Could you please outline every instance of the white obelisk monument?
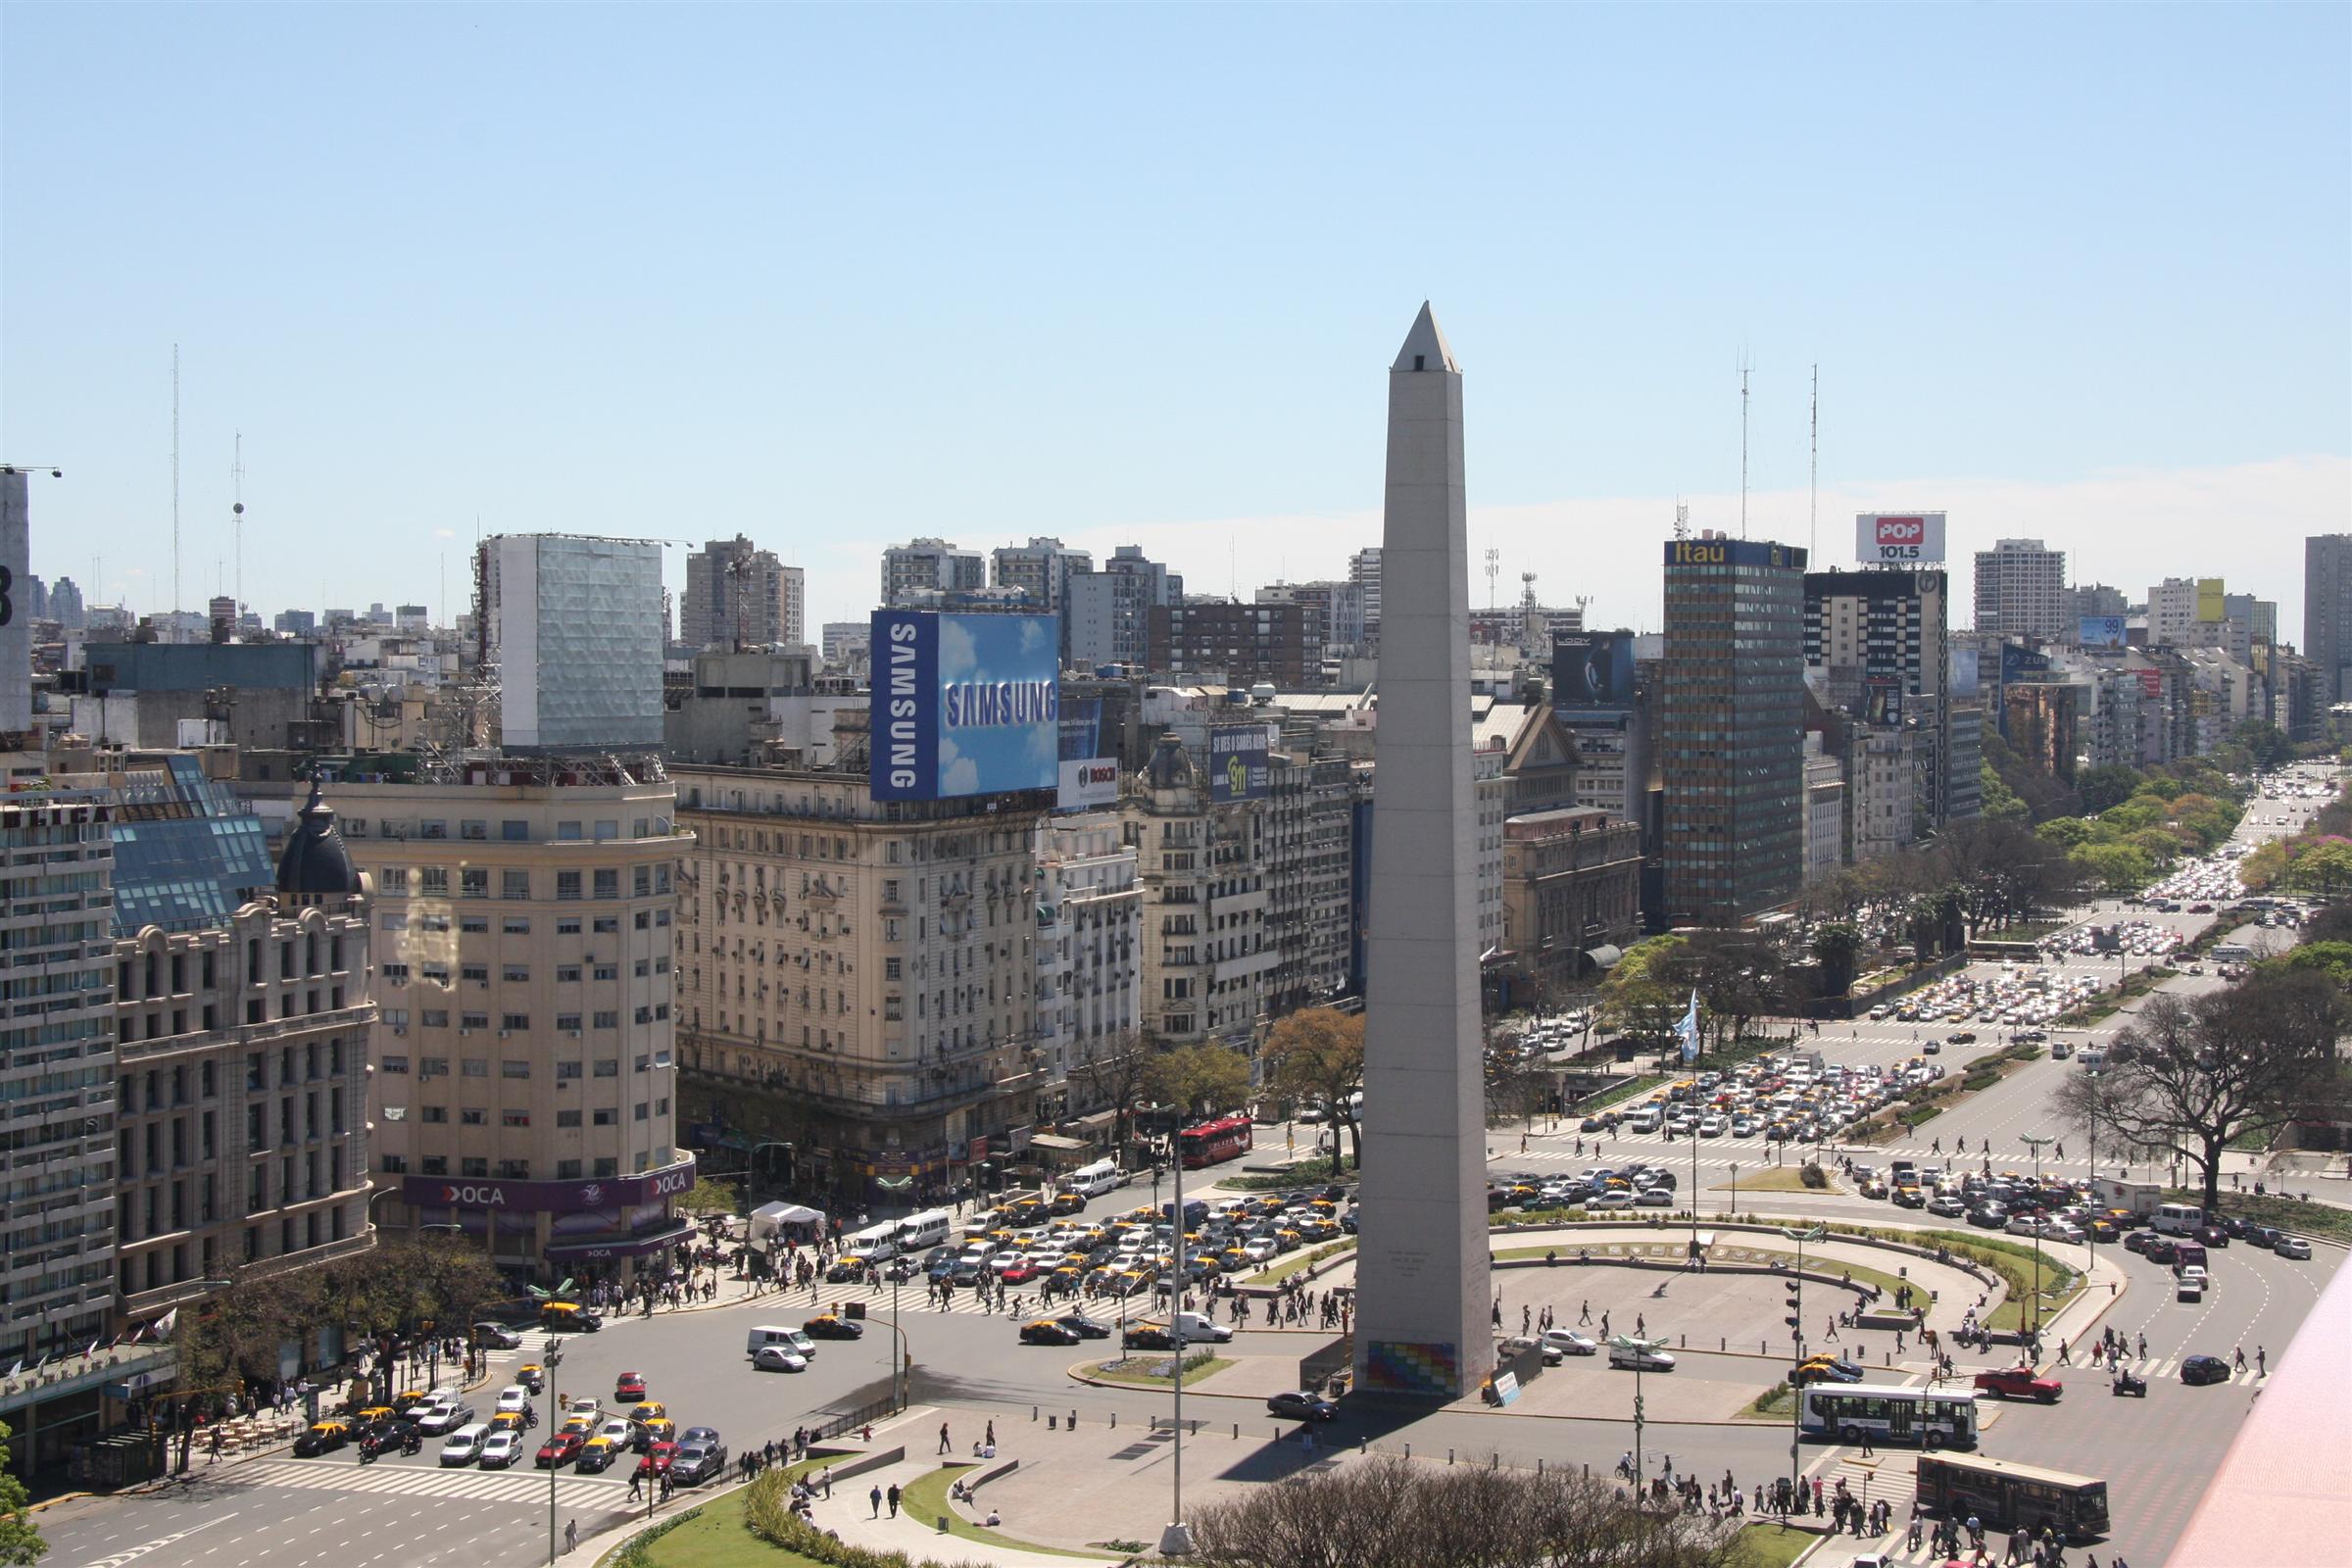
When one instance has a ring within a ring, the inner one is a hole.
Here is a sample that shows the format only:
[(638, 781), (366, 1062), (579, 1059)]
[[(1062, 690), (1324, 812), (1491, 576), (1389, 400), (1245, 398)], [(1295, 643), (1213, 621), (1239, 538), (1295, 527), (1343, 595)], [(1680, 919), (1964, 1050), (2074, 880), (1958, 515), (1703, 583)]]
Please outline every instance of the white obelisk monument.
[(1461, 372), (1425, 303), (1390, 373), (1367, 977), (1365, 1102), (1367, 1106), (1354, 1349), (1357, 1386), (1367, 1392), (1453, 1398), (1475, 1390), (1493, 1369), (1483, 1079), (1476, 938), (1476, 805), (1470, 754), (1469, 592)]

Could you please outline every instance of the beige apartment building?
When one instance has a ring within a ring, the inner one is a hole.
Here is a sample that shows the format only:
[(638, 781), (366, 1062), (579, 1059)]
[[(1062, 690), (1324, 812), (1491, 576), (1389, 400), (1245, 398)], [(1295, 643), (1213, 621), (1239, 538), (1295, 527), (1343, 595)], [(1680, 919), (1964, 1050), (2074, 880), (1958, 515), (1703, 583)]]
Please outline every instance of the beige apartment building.
[(279, 866), (277, 893), (246, 904), (219, 923), (173, 931), (150, 924), (116, 942), (118, 1308), (126, 1323), (147, 1323), (226, 1277), (249, 1280), (369, 1248), (368, 1128), (368, 1043), (376, 1012), (369, 996), (370, 936), (365, 885), (336, 833), (333, 812), (315, 793), (299, 816)]
[(928, 1193), (952, 1187), (1025, 1149), (1034, 1121), (1041, 1046), (1036, 1000), (1039, 914), (1033, 838), (1050, 799), (1043, 793), (922, 802), (874, 802), (864, 772), (683, 766), (675, 771), (680, 824), (691, 832), (691, 858), (681, 901), (683, 1051), (697, 1120), (707, 1117), (746, 1144), (789, 1144), (789, 1172), (800, 1190), (865, 1201)]
[(693, 847), (674, 822), (675, 792), (657, 759), (471, 758), (433, 764), (415, 758), (360, 758), (334, 789), (352, 858), (375, 879), (378, 1029), (369, 1108), (382, 1227), (451, 1226), (482, 1240), (500, 1265), (518, 1273), (613, 1275), (692, 1234), (670, 1205), (694, 1181), (695, 1163), (675, 1140), (674, 912), (680, 860)]

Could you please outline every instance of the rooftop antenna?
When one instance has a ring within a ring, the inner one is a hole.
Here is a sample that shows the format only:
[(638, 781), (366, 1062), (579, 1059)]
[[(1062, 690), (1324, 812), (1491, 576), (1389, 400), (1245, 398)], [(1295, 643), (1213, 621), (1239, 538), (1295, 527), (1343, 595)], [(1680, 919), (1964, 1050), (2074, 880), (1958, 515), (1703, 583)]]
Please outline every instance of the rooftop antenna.
[(1490, 612), (1493, 613), (1496, 607), (1496, 582), (1499, 566), (1499, 550), (1494, 547), (1488, 547), (1485, 552), (1485, 569), (1490, 585)]
[(1689, 506), (1678, 499), (1675, 506), (1675, 518), (1673, 526), (1673, 537), (1678, 540), (1687, 539), (1689, 535)]
[(179, 347), (174, 343), (172, 361), (172, 586), (173, 641), (177, 638), (179, 616), (181, 609), (180, 590), (181, 557), (179, 504), (180, 414), (179, 377)]
[(1740, 361), (1741, 435), (1740, 538), (1745, 541), (1747, 535), (1748, 455), (1749, 412), (1749, 368), (1743, 349)]
[(241, 460), (241, 430), (234, 435), (235, 444), (232, 465), (232, 479), (234, 487), (234, 498), (232, 507), (235, 569), (233, 584), (238, 617), (241, 622), (244, 606), (242, 594), (242, 553), (241, 549), (242, 521), (245, 509), (241, 499), (241, 484), (244, 471)]
[(1812, 367), (1809, 467), (1809, 559), (1818, 553), (1817, 491), (1818, 485), (1818, 363)]

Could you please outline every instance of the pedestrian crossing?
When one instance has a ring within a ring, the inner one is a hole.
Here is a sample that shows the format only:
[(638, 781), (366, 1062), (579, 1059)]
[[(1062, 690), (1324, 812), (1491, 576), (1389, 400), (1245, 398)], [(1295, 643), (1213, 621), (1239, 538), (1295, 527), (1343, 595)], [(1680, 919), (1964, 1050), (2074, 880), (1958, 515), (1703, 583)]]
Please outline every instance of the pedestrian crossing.
[[(380, 1461), (365, 1466), (336, 1456), (310, 1460), (265, 1460), (238, 1467), (234, 1474), (240, 1484), (298, 1489), (391, 1494), (448, 1501), (539, 1502), (549, 1497), (549, 1476), (534, 1470), (491, 1471)], [(554, 1487), (557, 1505), (577, 1510), (625, 1509), (628, 1505), (626, 1477), (583, 1477), (559, 1474)]]
[[(2170, 1380), (2179, 1378), (2182, 1358), (2175, 1356), (2145, 1358), (2125, 1363), (2127, 1369), (2149, 1381)], [(2253, 1387), (2264, 1381), (2262, 1374), (2250, 1364), (2245, 1369), (2234, 1371), (2226, 1381), (2232, 1386)], [(2072, 1366), (2081, 1366), (2092, 1375), (2113, 1378), (2113, 1369), (2104, 1363), (2094, 1368), (2084, 1363), (2068, 1363)]]

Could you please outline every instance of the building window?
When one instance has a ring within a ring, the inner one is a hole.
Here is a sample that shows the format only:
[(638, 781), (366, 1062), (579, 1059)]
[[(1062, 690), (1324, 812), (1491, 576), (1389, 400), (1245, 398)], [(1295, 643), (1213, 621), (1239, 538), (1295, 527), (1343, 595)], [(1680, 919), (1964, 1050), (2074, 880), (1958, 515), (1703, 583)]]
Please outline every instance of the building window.
[(520, 1110), (507, 1110), (502, 1113), (502, 1126), (509, 1128), (527, 1128), (530, 1124), (530, 1116), (528, 1111)]
[(487, 1078), (489, 1074), (489, 1063), (487, 1058), (463, 1058), (461, 1066), (462, 1076), (468, 1078)]
[(531, 1076), (530, 1063), (527, 1059), (507, 1058), (501, 1061), (501, 1077), (508, 1079), (527, 1079)]
[(379, 1057), (378, 1064), (379, 1070), (385, 1073), (407, 1075), (410, 1071), (410, 1060), (406, 1054), (386, 1054)]
[(592, 1112), (592, 1124), (596, 1126), (610, 1126), (614, 1124), (616, 1112), (611, 1107), (599, 1107)]
[(408, 1163), (406, 1156), (398, 1154), (385, 1154), (381, 1156), (379, 1167), (382, 1172), (389, 1174), (403, 1174), (407, 1171)]
[(528, 842), (530, 835), (527, 820), (504, 819), (501, 823), (501, 839), (507, 842)]
[(410, 871), (408, 867), (387, 866), (378, 868), (378, 888), (380, 896), (406, 897), (410, 890)]
[(612, 1078), (617, 1076), (619, 1063), (617, 1058), (598, 1058), (594, 1065), (594, 1076), (598, 1078)]
[(487, 1157), (467, 1156), (461, 1159), (461, 1175), (465, 1177), (477, 1178), (486, 1178), (489, 1174)]
[(529, 871), (521, 869), (507, 868), (501, 871), (501, 898), (510, 901), (527, 901), (531, 896)]
[(448, 1118), (446, 1107), (434, 1105), (419, 1106), (419, 1121), (429, 1124), (445, 1124)]
[(575, 870), (560, 870), (557, 874), (557, 899), (561, 902), (576, 902), (582, 898), (582, 883), (580, 873)]
[(619, 898), (618, 868), (598, 868), (593, 871), (594, 897), (598, 900), (613, 900)]
[(486, 1126), (486, 1110), (479, 1108), (461, 1108), (461, 1126)]
[(448, 894), (448, 873), (445, 867), (428, 866), (418, 868), (418, 889), (420, 896), (446, 898)]

